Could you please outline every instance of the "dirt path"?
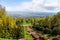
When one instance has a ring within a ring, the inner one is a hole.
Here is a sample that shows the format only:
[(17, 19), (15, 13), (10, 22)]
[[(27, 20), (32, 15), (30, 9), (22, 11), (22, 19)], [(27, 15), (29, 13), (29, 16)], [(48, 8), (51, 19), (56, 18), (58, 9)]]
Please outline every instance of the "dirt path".
[(43, 36), (35, 31), (31, 28), (27, 26), (26, 29), (27, 29), (27, 33), (33, 37), (34, 39), (35, 40), (50, 40), (48, 38)]

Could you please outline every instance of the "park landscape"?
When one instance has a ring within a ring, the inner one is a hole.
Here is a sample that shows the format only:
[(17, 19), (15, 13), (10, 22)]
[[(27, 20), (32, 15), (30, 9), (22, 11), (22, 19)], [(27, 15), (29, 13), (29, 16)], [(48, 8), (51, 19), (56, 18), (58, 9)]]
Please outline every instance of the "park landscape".
[[(2, 5), (2, 4), (0, 5), (0, 40), (60, 40), (60, 11), (52, 13), (51, 12), (43, 12), (43, 14), (41, 14), (42, 12), (23, 12), (23, 14), (22, 15), (16, 14), (17, 12), (16, 11), (15, 12), (12, 12), (12, 13), (11, 12), (8, 13), (5, 6)], [(22, 13), (21, 11), (17, 13)], [(15, 13), (15, 14), (12, 14), (12, 13)], [(29, 15), (28, 13), (30, 13)], [(51, 13), (50, 15), (49, 13)], [(49, 10), (51, 10), (49, 9)], [(24, 14), (24, 13), (26, 13)], [(11, 14), (10, 13), (11, 13)], [(27, 13), (27, 14), (26, 14)], [(28, 14), (28, 15), (27, 14)], [(49, 15), (48, 15), (49, 14)], [(38, 16), (37, 16), (38, 15)]]

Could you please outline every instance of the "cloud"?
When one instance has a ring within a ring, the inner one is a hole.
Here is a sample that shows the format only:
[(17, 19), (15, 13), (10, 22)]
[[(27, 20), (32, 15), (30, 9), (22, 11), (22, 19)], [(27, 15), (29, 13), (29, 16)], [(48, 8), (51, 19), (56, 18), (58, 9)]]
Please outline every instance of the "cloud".
[(6, 10), (9, 11), (21, 11), (30, 10), (32, 5), (32, 3), (30, 2), (25, 2), (23, 3), (19, 5), (19, 4), (15, 6), (6, 6)]
[(60, 5), (58, 4), (60, 4), (58, 0), (35, 0), (33, 1), (37, 4), (33, 4), (36, 6), (33, 6), (34, 10), (32, 11), (43, 11), (52, 12), (56, 12), (60, 10)]
[(9, 11), (29, 11), (42, 12), (44, 11), (49, 12), (53, 12), (51, 11), (55, 12), (60, 11), (60, 4), (59, 6), (60, 2), (59, 4), (60, 1), (58, 0), (52, 0), (54, 1), (50, 0), (33, 0), (30, 2), (25, 2), (20, 4), (22, 5), (12, 6), (14, 7), (10, 6), (12, 7), (8, 6), (7, 5), (6, 10)]

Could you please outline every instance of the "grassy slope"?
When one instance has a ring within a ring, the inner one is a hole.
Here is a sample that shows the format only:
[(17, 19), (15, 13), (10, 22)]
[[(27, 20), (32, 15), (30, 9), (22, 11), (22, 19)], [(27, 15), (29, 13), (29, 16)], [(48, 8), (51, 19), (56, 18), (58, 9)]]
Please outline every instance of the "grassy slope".
[(27, 31), (25, 27), (27, 26), (31, 26), (31, 24), (29, 22), (28, 24), (26, 23), (23, 24), (24, 28), (24, 39), (29, 40), (34, 40), (33, 37), (28, 34), (27, 35)]
[(31, 37), (28, 33), (27, 35), (27, 31), (24, 27), (24, 38), (27, 40), (33, 40), (32, 35)]
[(0, 38), (0, 40), (18, 40), (16, 39), (10, 39)]

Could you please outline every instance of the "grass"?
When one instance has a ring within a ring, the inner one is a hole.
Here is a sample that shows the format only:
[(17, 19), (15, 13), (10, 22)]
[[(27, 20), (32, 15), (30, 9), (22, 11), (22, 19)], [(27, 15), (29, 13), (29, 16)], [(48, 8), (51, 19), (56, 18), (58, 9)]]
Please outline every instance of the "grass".
[(0, 40), (18, 40), (16, 39), (10, 39), (0, 38)]
[(26, 26), (32, 26), (32, 24), (31, 23), (27, 23), (25, 22), (21, 25), (24, 26), (24, 39), (27, 40), (34, 40), (32, 36), (28, 34), (27, 33)]
[(24, 23), (21, 25), (26, 26), (32, 26), (32, 24), (30, 23)]
[(27, 40), (34, 40), (33, 37), (28, 34), (27, 35), (27, 31), (25, 27), (24, 30), (24, 39)]

